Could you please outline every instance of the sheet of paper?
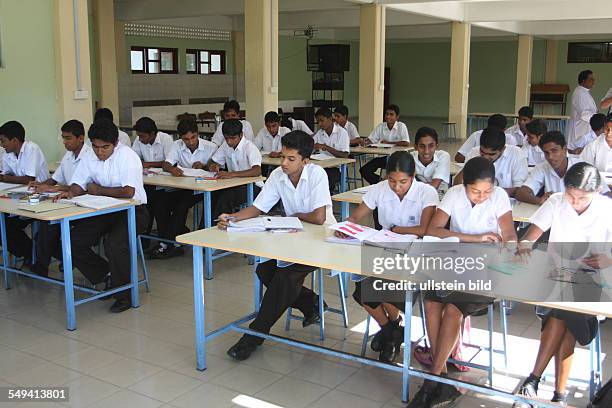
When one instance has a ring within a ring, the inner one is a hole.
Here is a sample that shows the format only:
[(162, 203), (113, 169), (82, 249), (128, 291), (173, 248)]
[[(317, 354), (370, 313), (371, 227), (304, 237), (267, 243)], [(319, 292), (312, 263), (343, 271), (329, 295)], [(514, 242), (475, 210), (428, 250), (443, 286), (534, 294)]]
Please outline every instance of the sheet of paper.
[(277, 231), (301, 230), (303, 229), (303, 225), (298, 217), (267, 217), (263, 217), (253, 218), (230, 223), (227, 231), (234, 232), (250, 232)]
[(75, 197), (71, 199), (66, 199), (60, 200), (61, 203), (65, 203), (72, 204), (86, 208), (97, 209), (95, 210), (101, 209), (108, 208), (119, 205), (126, 201), (118, 199), (112, 197), (100, 196), (86, 194), (81, 196)]
[(207, 171), (202, 169), (199, 169), (187, 168), (179, 166), (179, 170), (180, 168), (183, 172), (183, 175), (187, 177), (195, 177), (210, 178), (214, 178), (216, 177), (216, 173)]
[(418, 238), (416, 235), (408, 234), (398, 234), (388, 230), (382, 230), (379, 231), (374, 235), (368, 239), (369, 242), (380, 243), (408, 243), (413, 241)]
[(21, 186), (23, 185), (18, 184), (8, 183), (0, 182), (0, 191), (8, 190), (20, 187)]
[(385, 143), (376, 143), (369, 145), (369, 147), (382, 148), (390, 148), (394, 146), (393, 144)]
[(18, 209), (35, 213), (40, 213), (52, 211), (67, 208), (73, 207), (73, 205), (71, 204), (56, 202), (47, 201), (35, 204), (23, 203), (18, 205)]
[(348, 236), (356, 239), (361, 242), (370, 238), (375, 235), (378, 231), (372, 228), (353, 223), (348, 221), (338, 223), (334, 224), (329, 227), (331, 230), (338, 231)]
[(324, 239), (325, 241), (326, 242), (343, 244), (352, 245), (361, 245), (360, 241), (354, 238), (348, 237), (350, 238), (341, 238), (331, 235), (333, 236), (328, 236)]
[(316, 160), (320, 161), (325, 160), (329, 160), (334, 158), (334, 156), (324, 153), (315, 153), (317, 154), (312, 154), (310, 157), (311, 160)]
[(13, 193), (32, 193), (33, 191), (26, 185), (17, 185), (19, 186), (10, 190)]

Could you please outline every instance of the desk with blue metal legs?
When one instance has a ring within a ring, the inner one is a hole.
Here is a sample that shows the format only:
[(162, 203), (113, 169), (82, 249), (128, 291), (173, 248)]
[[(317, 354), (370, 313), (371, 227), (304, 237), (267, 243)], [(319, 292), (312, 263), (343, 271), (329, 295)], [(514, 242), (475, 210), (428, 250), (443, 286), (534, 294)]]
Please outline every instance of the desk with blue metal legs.
[[(75, 307), (84, 303), (125, 290), (130, 288), (132, 307), (139, 307), (136, 231), (135, 206), (137, 202), (126, 199), (124, 205), (98, 210), (94, 210), (76, 206), (39, 213), (18, 209), (19, 201), (6, 199), (0, 201), (0, 230), (2, 246), (2, 254), (4, 278), (4, 289), (10, 289), (10, 283), (9, 274), (15, 274), (22, 275), (47, 282), (64, 286), (67, 322), (67, 330), (76, 330), (76, 314)], [(128, 223), (128, 231), (130, 254), (130, 283), (107, 291), (101, 291), (75, 284), (73, 280), (73, 272), (70, 229), (70, 223), (80, 219), (93, 217), (120, 211), (127, 211)], [(63, 281), (41, 276), (14, 268), (9, 265), (9, 257), (6, 233), (6, 216), (24, 217), (39, 221), (45, 221), (54, 224), (60, 224), (63, 262)], [(74, 296), (74, 289), (93, 295), (88, 297), (75, 301)]]

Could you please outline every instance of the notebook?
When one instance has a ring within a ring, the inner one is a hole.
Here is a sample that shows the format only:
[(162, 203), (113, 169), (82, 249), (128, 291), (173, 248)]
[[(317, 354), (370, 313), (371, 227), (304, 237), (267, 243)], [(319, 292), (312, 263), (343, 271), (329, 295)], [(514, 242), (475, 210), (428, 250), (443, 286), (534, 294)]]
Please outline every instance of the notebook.
[(69, 204), (73, 204), (81, 207), (93, 209), (97, 210), (117, 206), (125, 203), (125, 200), (104, 196), (99, 196), (86, 194), (84, 195), (78, 196), (71, 199), (63, 199), (59, 200), (60, 203)]
[(329, 160), (334, 158), (333, 156), (323, 153), (315, 153), (317, 154), (312, 154), (309, 159), (321, 161), (325, 160)]
[(183, 176), (188, 177), (199, 177), (207, 179), (213, 179), (217, 177), (217, 174), (214, 172), (212, 172), (201, 169), (186, 168), (184, 167), (178, 166), (179, 169), (183, 171)]
[(303, 226), (298, 217), (269, 217), (258, 217), (235, 222), (231, 221), (228, 228), (227, 227), (228, 232), (260, 232), (269, 231), (278, 232), (285, 231), (302, 230)]
[(393, 144), (385, 143), (376, 143), (369, 145), (369, 147), (382, 148), (390, 148), (394, 146)]
[(21, 203), (18, 205), (18, 209), (30, 212), (36, 213), (40, 213), (58, 210), (61, 209), (70, 208), (74, 206), (72, 204), (47, 201), (45, 201), (40, 203), (34, 204), (25, 203)]
[(19, 187), (23, 185), (10, 183), (0, 182), (0, 191), (9, 190)]

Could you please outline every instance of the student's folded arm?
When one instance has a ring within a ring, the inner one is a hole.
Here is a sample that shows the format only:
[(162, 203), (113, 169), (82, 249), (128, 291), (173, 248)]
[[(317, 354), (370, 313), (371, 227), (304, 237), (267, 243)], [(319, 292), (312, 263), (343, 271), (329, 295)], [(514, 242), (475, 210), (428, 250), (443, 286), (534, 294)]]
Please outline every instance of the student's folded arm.
[(402, 140), (403, 141), (392, 142), (388, 142), (390, 143), (396, 145), (394, 146), (402, 147), (406, 147), (410, 146), (410, 143), (408, 141)]
[(428, 232), (428, 228), (435, 213), (436, 207), (434, 206), (430, 206), (423, 209), (421, 216), (421, 221), (419, 225), (410, 227), (406, 227), (398, 226), (393, 228), (393, 232), (401, 234), (409, 234), (416, 235), (420, 237), (424, 236)]
[(95, 189), (97, 190), (95, 195), (106, 196), (115, 198), (126, 199), (130, 199), (134, 197), (135, 192), (135, 188), (131, 186), (115, 187), (107, 187), (99, 186)]
[(357, 223), (363, 218), (369, 215), (373, 210), (369, 208), (366, 204), (362, 202), (358, 206), (351, 214), (347, 219), (347, 221), (349, 221)]
[(465, 161), (465, 156), (462, 154), (458, 152), (457, 152), (454, 158), (455, 162), (460, 163), (464, 163)]
[(35, 177), (29, 176), (20, 176), (8, 175), (4, 175), (1, 180), (7, 183), (22, 184), (28, 184), (33, 181), (35, 181)]
[(167, 161), (163, 161), (161, 165), (162, 169), (167, 172), (171, 172), (171, 170), (174, 166), (168, 162)]
[(305, 222), (317, 225), (324, 225), (326, 218), (326, 210), (327, 210), (326, 206), (322, 206), (317, 208), (311, 212), (307, 213), (298, 213), (291, 215), (297, 217), (301, 220)]
[(256, 177), (261, 176), (261, 166), (259, 165), (255, 165), (250, 168), (250, 169), (246, 170), (230, 172), (233, 178), (234, 177)]
[(80, 185), (75, 183), (75, 184), (70, 185), (68, 192), (71, 195), (76, 197), (77, 196), (84, 195), (86, 192)]
[(514, 198), (517, 190), (518, 190), (518, 187), (510, 187), (508, 188), (504, 188), (504, 189), (507, 193), (510, 198)]
[(540, 200), (534, 193), (530, 187), (525, 184), (516, 190), (515, 198), (519, 201), (532, 204), (540, 204)]

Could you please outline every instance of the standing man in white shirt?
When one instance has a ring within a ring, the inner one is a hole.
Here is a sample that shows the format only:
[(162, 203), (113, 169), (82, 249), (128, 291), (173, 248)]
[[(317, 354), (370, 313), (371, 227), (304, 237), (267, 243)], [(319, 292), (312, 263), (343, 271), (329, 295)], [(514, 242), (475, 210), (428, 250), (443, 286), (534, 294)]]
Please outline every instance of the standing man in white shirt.
[[(320, 128), (314, 136), (314, 148), (318, 150), (323, 154), (333, 157), (346, 158), (349, 156), (350, 148), (350, 139), (346, 130), (339, 125), (334, 123), (331, 110), (327, 108), (320, 108), (315, 114), (316, 119)], [(339, 168), (326, 168), (325, 170), (328, 176), (330, 191), (333, 191), (340, 180), (341, 176)]]
[[(410, 142), (408, 129), (404, 123), (399, 121), (400, 110), (398, 105), (390, 104), (385, 108), (384, 121), (378, 125), (376, 127), (365, 141), (364, 144), (383, 143), (392, 144), (399, 147), (405, 147), (409, 146)], [(376, 174), (377, 170), (386, 168), (387, 156), (381, 156), (371, 160), (360, 169), (361, 176), (371, 185), (376, 184), (380, 181), (380, 176)]]
[(612, 114), (607, 116), (604, 131), (604, 133), (597, 137), (597, 139), (589, 143), (584, 149), (581, 154), (581, 159), (593, 165), (601, 172), (612, 172)]
[(521, 147), (526, 143), (526, 126), (533, 118), (533, 109), (528, 106), (524, 106), (519, 109), (518, 114), (517, 123), (505, 131), (506, 134), (512, 136), (511, 140), (506, 142), (508, 144), (515, 145)]
[(606, 108), (608, 114), (612, 113), (612, 87), (610, 87), (607, 92), (605, 96), (602, 99), (600, 104), (600, 108), (605, 110)]
[(589, 123), (590, 118), (598, 111), (597, 105), (594, 100), (590, 92), (594, 85), (595, 79), (591, 70), (584, 70), (579, 73), (578, 78), (578, 85), (574, 90), (572, 94), (570, 116), (567, 131), (567, 141), (569, 145), (573, 144), (576, 139), (589, 132), (590, 128)]
[[(69, 198), (86, 194), (112, 197), (122, 199), (132, 199), (141, 203), (136, 208), (136, 229), (138, 234), (144, 230), (148, 223), (147, 199), (143, 184), (143, 174), (141, 160), (130, 147), (118, 142), (118, 128), (108, 119), (99, 119), (92, 124), (87, 133), (92, 145), (93, 154), (89, 154), (81, 160), (74, 173), (69, 191), (60, 193), (60, 198)], [(115, 288), (128, 284), (130, 280), (130, 255), (127, 212), (121, 211), (80, 220), (71, 227), (71, 235), (73, 264), (93, 285), (105, 282), (107, 287)], [(114, 313), (122, 312), (132, 307), (128, 289), (114, 294), (116, 300), (109, 310)], [(92, 250), (92, 246), (97, 245), (103, 236), (107, 236), (104, 242), (106, 260)]]
[[(25, 139), (25, 129), (18, 121), (10, 121), (3, 124), (0, 128), (0, 142), (6, 152), (3, 157), (3, 171), (0, 177), (0, 182), (20, 184), (28, 184), (33, 181), (43, 182), (49, 178), (49, 173), (44, 155), (38, 145)], [(23, 220), (18, 217), (6, 217), (6, 225), (7, 243), (9, 252), (16, 256), (24, 259), (24, 264), (29, 264), (32, 257), (32, 242), (24, 230), (32, 221), (28, 219)]]
[(345, 129), (349, 135), (350, 141), (350, 146), (356, 146), (360, 144), (361, 140), (357, 128), (353, 123), (348, 120), (348, 115), (349, 113), (348, 108), (344, 105), (340, 105), (335, 108), (333, 115), (334, 121), (339, 125)]
[[(99, 119), (107, 119), (114, 123), (114, 118), (113, 114), (111, 110), (107, 108), (100, 108), (95, 112), (94, 117), (94, 122)], [(132, 145), (131, 139), (127, 133), (123, 131), (117, 126), (118, 130), (118, 141), (129, 147)], [(89, 140), (87, 144), (92, 144)]]
[[(230, 100), (224, 104), (223, 110), (223, 114), (224, 120), (235, 119), (240, 119), (240, 107), (239, 103), (235, 100)], [(244, 137), (253, 143), (255, 137), (253, 129), (249, 121), (245, 120), (239, 120), (242, 124)], [(222, 130), (223, 121), (221, 124), (219, 124), (211, 140), (215, 144), (220, 147), (224, 143), (225, 139)]]

